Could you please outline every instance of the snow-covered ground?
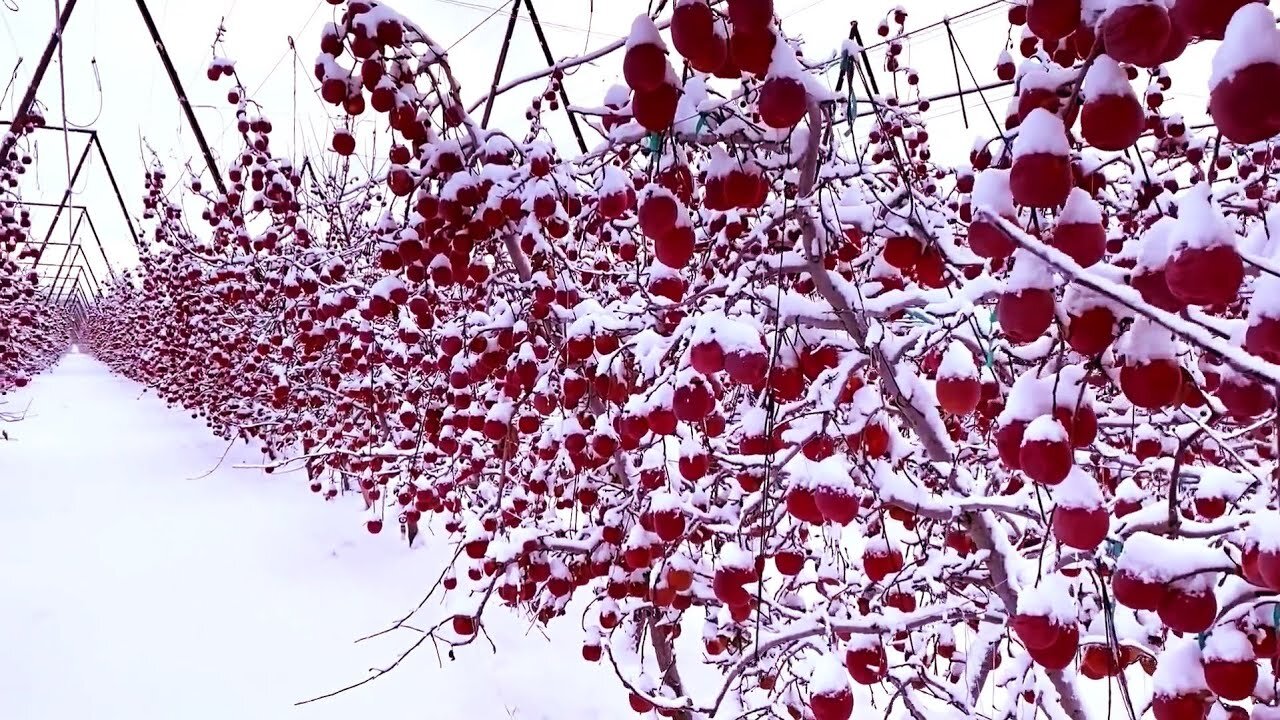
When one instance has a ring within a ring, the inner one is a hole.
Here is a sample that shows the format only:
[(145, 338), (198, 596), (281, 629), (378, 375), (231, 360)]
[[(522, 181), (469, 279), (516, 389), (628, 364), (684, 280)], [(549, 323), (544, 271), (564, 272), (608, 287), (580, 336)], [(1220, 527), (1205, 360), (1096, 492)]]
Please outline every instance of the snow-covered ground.
[[(74, 352), (16, 397), (5, 398), (7, 411), (29, 406), (27, 419), (4, 427), (10, 440), (0, 442), (0, 714), (4, 720), (271, 720), (378, 717), (486, 720), (589, 720), (632, 716), (620, 687), (605, 666), (590, 666), (579, 657), (579, 634), (566, 627), (552, 642), (511, 613), (495, 612), (489, 622), (499, 652), (482, 643), (461, 650), (456, 661), (438, 658), (429, 643), (384, 678), (325, 701), (294, 708), (294, 702), (342, 687), (385, 665), (416, 638), (406, 630), (357, 645), (352, 640), (380, 629), (412, 608), (437, 576), (445, 547), (410, 550), (389, 530), (378, 537), (367, 534), (356, 507), (319, 501), (296, 474), (272, 475), (232, 467), (257, 458), (241, 444), (211, 473), (228, 447), (200, 424), (84, 355)], [(427, 605), (420, 622), (431, 624), (446, 615), (439, 605)]]

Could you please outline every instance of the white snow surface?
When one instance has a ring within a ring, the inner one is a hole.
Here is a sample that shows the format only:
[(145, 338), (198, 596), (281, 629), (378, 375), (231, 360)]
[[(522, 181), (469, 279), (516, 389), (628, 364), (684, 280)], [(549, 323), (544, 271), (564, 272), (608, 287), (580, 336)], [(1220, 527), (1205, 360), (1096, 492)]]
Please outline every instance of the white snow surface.
[(1075, 224), (1083, 224), (1100, 225), (1104, 222), (1101, 208), (1088, 192), (1077, 187), (1072, 189), (1064, 206), (1057, 219), (1058, 225)]
[(961, 379), (978, 378), (978, 370), (971, 351), (960, 340), (952, 340), (943, 355), (935, 376), (940, 379)]
[(1236, 73), (1250, 66), (1262, 63), (1280, 63), (1280, 29), (1277, 29), (1275, 15), (1269, 7), (1260, 3), (1250, 3), (1239, 9), (1234, 15), (1228, 25), (1222, 42), (1213, 58), (1209, 82), (1210, 91), (1221, 83), (1234, 77)]
[(1086, 74), (1082, 91), (1086, 101), (1110, 95), (1129, 96), (1136, 96), (1125, 72), (1116, 61), (1106, 54), (1098, 56)]
[(406, 290), (404, 283), (397, 277), (393, 275), (387, 275), (378, 280), (369, 291), (371, 295), (384, 299), (389, 299), (394, 292)]
[[(605, 720), (633, 716), (607, 663), (590, 664), (580, 659), (581, 634), (572, 618), (549, 642), (517, 615), (501, 608), (485, 617), (498, 648), (496, 655), (484, 644), (458, 649), (456, 661), (438, 660), (429, 642), (386, 676), (333, 698), (296, 708), (293, 704), (364, 679), (370, 667), (385, 667), (418, 637), (406, 630), (354, 645), (354, 639), (381, 630), (416, 606), (453, 553), (442, 537), (425, 535), (412, 550), (397, 535), (394, 517), (377, 537), (366, 532), (355, 500), (324, 502), (309, 492), (300, 474), (237, 469), (234, 464), (261, 462), (257, 454), (239, 443), (218, 463), (227, 447), (203, 426), (85, 355), (72, 353), (8, 402), (30, 409), (25, 420), (4, 426), (11, 440), (0, 440), (0, 578), (0, 719), (19, 720), (86, 718), (97, 720), (318, 720), (415, 716), (517, 720)], [(449, 616), (447, 607), (431, 601), (420, 615), (421, 626), (430, 627)]]
[(759, 329), (742, 316), (730, 318), (721, 312), (710, 312), (698, 318), (690, 337), (690, 344), (695, 345), (714, 340), (725, 353), (737, 350), (749, 352), (764, 352), (765, 347), (761, 341)]
[(1206, 465), (1198, 468), (1199, 476), (1196, 485), (1196, 496), (1203, 498), (1224, 498), (1230, 501), (1235, 501), (1251, 483), (1252, 477), (1246, 473), (1233, 471), (1214, 465)]
[(998, 418), (998, 423), (1003, 426), (1015, 421), (1029, 422), (1039, 416), (1052, 411), (1051, 393), (1047, 393), (1043, 380), (1036, 375), (1034, 371), (1028, 370), (1016, 378), (1006, 397), (1006, 404)]
[(1020, 90), (1035, 89), (1055, 90), (1066, 83), (1074, 80), (1074, 71), (1063, 68), (1055, 63), (1047, 65), (1036, 59), (1029, 59), (1022, 62), (1018, 69), (1017, 83)]
[(1228, 661), (1246, 661), (1253, 660), (1255, 656), (1252, 646), (1247, 636), (1237, 628), (1230, 625), (1223, 624), (1216, 627), (1207, 637), (1202, 654), (1205, 659)]
[(1068, 442), (1069, 436), (1061, 423), (1050, 414), (1044, 414), (1032, 420), (1024, 432), (1023, 439), (1023, 444), (1030, 442), (1039, 442), (1064, 443)]
[(1166, 582), (1195, 575), (1204, 571), (1219, 570), (1230, 565), (1227, 557), (1221, 550), (1213, 548), (1200, 541), (1187, 538), (1172, 539), (1140, 531), (1127, 539), (1117, 565), (1117, 569), (1125, 570), (1149, 581)]
[(1280, 513), (1269, 511), (1255, 515), (1251, 520), (1248, 531), (1250, 538), (1262, 552), (1273, 552), (1280, 551)]
[(1265, 273), (1261, 273), (1254, 284), (1254, 291), (1249, 304), (1248, 322), (1250, 326), (1260, 324), (1264, 318), (1280, 318), (1280, 277)]
[(1062, 575), (1054, 573), (1045, 575), (1040, 581), (1038, 585), (1025, 587), (1019, 594), (1017, 612), (1021, 614), (1049, 618), (1058, 626), (1071, 626), (1077, 623), (1078, 611), (1078, 603), (1070, 591), (1071, 583)]
[(1049, 154), (1057, 156), (1069, 156), (1071, 151), (1062, 120), (1057, 116), (1043, 108), (1036, 108), (1029, 113), (1019, 127), (1019, 133), (1013, 144), (1013, 156), (1015, 160), (1025, 156), (1037, 154)]
[(1166, 216), (1156, 221), (1141, 237), (1137, 254), (1137, 262), (1134, 269), (1137, 272), (1148, 270), (1157, 270), (1164, 267), (1168, 259), (1171, 239), (1178, 221), (1174, 218)]
[(1172, 333), (1145, 317), (1138, 317), (1117, 344), (1117, 351), (1125, 357), (1129, 363), (1140, 364), (1158, 360), (1172, 359), (1177, 356), (1178, 348)]
[(1104, 497), (1097, 481), (1089, 474), (1077, 467), (1073, 467), (1064, 481), (1052, 489), (1052, 493), (1055, 504), (1059, 507), (1077, 509), (1091, 509), (1101, 507), (1104, 503)]
[(1047, 377), (1044, 382), (1051, 383), (1055, 407), (1063, 407), (1074, 409), (1078, 406), (1092, 405), (1094, 394), (1086, 383), (1087, 371), (1082, 365), (1066, 365), (1059, 369), (1057, 373)]
[(1156, 696), (1173, 697), (1203, 691), (1207, 687), (1204, 678), (1200, 649), (1194, 636), (1178, 638), (1170, 638), (1164, 650), (1158, 657), (1156, 670), (1152, 677), (1153, 686)]
[(1035, 289), (1052, 290), (1056, 285), (1053, 268), (1035, 255), (1019, 247), (1014, 254), (1014, 265), (1005, 282), (1005, 290), (1010, 293), (1016, 294), (1028, 289)]
[(1175, 253), (1184, 248), (1211, 248), (1226, 244), (1235, 244), (1235, 235), (1232, 228), (1216, 205), (1211, 200), (1208, 183), (1200, 183), (1184, 192), (1178, 201), (1179, 217), (1170, 238), (1171, 250)]
[(1010, 173), (1007, 169), (985, 169), (976, 175), (971, 196), (971, 203), (978, 207), (985, 207), (1001, 216), (1016, 217), (1017, 213), (1010, 187)]
[(1099, 307), (1105, 307), (1111, 309), (1113, 314), (1117, 314), (1113, 303), (1106, 297), (1079, 284), (1073, 283), (1068, 285), (1063, 295), (1062, 304), (1064, 310), (1073, 315), (1082, 314), (1088, 310)]
[(820, 488), (838, 490), (843, 489), (852, 494), (857, 489), (851, 478), (853, 467), (845, 456), (837, 454), (816, 462), (796, 457), (791, 464), (793, 484), (812, 489)]
[(830, 696), (850, 692), (851, 688), (849, 676), (841, 659), (834, 654), (824, 654), (815, 661), (814, 668), (809, 684), (810, 691), (816, 695)]
[(666, 51), (666, 46), (654, 21), (646, 14), (640, 14), (634, 20), (625, 45), (628, 49), (640, 45), (650, 44), (655, 45)]

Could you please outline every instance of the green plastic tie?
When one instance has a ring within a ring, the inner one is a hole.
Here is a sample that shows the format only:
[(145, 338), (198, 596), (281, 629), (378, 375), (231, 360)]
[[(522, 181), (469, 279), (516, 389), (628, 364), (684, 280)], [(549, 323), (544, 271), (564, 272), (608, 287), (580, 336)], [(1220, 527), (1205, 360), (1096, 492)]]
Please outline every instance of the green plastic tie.
[(1121, 541), (1113, 540), (1109, 540), (1107, 546), (1107, 552), (1110, 557), (1114, 559), (1118, 558), (1122, 552), (1123, 548), (1123, 544)]
[(703, 112), (699, 114), (699, 120), (695, 128), (695, 135), (699, 134), (707, 124), (707, 114)]
[(1280, 603), (1273, 606), (1272, 618), (1273, 626), (1280, 627)]
[(847, 81), (847, 86), (846, 119), (852, 133), (852, 126), (857, 116), (857, 106), (858, 102), (856, 92), (853, 81), (853, 61), (851, 56), (847, 52), (843, 54), (842, 63), (842, 71)]
[(908, 315), (931, 325), (935, 323), (934, 319), (923, 313), (912, 309), (907, 310)]

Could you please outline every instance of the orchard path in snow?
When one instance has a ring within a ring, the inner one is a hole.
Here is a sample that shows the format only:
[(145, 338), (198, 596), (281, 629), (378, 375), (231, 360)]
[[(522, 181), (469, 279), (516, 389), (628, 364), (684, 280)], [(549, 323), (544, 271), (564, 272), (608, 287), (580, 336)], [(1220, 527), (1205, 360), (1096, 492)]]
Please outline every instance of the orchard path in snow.
[[(293, 718), (467, 720), (590, 720), (631, 716), (622, 689), (605, 665), (592, 666), (580, 659), (581, 632), (576, 614), (551, 625), (552, 642), (515, 614), (497, 607), (489, 623), (498, 653), (481, 641), (439, 661), (429, 641), (395, 671), (369, 684), (325, 701), (294, 708), (294, 702), (331, 691), (365, 677), (370, 667), (384, 667), (417, 637), (407, 630), (356, 645), (351, 641), (385, 627), (417, 604), (451, 552), (441, 539), (411, 550), (396, 536), (394, 520), (379, 537), (367, 534), (359, 507), (347, 499), (326, 503), (310, 493), (298, 473), (270, 475), (232, 465), (255, 461), (256, 453), (239, 443), (212, 474), (228, 446), (195, 420), (87, 356), (74, 351), (20, 394), (0, 400), (7, 411), (29, 407), (25, 420), (3, 426), (11, 438), (0, 445), (0, 719), (9, 720), (288, 720)], [(419, 617), (429, 627), (450, 613), (433, 599)]]

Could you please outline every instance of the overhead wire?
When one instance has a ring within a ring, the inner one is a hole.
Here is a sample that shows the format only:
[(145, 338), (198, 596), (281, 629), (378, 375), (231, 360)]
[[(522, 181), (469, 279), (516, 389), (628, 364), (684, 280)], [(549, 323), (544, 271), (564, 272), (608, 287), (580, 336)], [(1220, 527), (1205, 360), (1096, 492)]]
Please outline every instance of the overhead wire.
[[(483, 26), (510, 6), (514, 0), (507, 0), (496, 7), (466, 0), (436, 0), (440, 3), (466, 9), (487, 11), (486, 16), (472, 27), (449, 46), (450, 50), (480, 30)], [(979, 22), (1004, 5), (1003, 0), (995, 0), (954, 17), (953, 27)], [(594, 15), (592, 11), (588, 27), (584, 28), (544, 20), (542, 24), (548, 27), (565, 31), (583, 33), (589, 38), (594, 34), (604, 36), (619, 37), (594, 29)], [(942, 31), (941, 22), (906, 33), (904, 37), (910, 37), (917, 40), (928, 40), (933, 35)], [(290, 53), (297, 51), (292, 47), (283, 53), (252, 93), (260, 92), (277, 72)], [(823, 4), (827, 0), (817, 0), (784, 15), (791, 17)], [(299, 33), (309, 25), (324, 4), (324, 0), (319, 0), (302, 26)], [(234, 120), (223, 129), (222, 137), (234, 124)], [(166, 18), (170, 3), (166, 0), (163, 14)], [(888, 45), (886, 41), (868, 46), (872, 48)], [(231, 0), (231, 8), (235, 8), (239, 0)], [(7, 5), (12, 0), (0, 0)], [(526, 17), (520, 21), (530, 22)], [(95, 64), (95, 78), (98, 70)], [(294, 70), (296, 76), (297, 70), (295, 65)]]
[[(1006, 5), (1005, 0), (991, 0), (983, 4), (971, 9), (929, 24), (904, 32), (897, 36), (886, 38), (870, 43), (865, 47), (865, 51), (872, 52), (885, 48), (897, 41), (910, 40), (914, 43), (930, 40), (939, 33), (944, 33), (948, 22), (954, 28), (979, 22)], [(839, 67), (839, 62), (833, 62), (834, 66)]]
[[(983, 4), (964, 12), (904, 33), (868, 45), (867, 50), (871, 52), (887, 50), (888, 46), (896, 40), (910, 40), (905, 66), (911, 66), (910, 56), (916, 45), (954, 37), (954, 32), (958, 26), (965, 26), (965, 29), (972, 30), (973, 26), (986, 22), (1005, 5), (1001, 0)], [(926, 111), (925, 116), (931, 120), (960, 113), (965, 114), (971, 106), (966, 100), (966, 95), (977, 94), (981, 98), (984, 87), (979, 83), (965, 59), (964, 61), (974, 83), (974, 87), (962, 88), (959, 92), (960, 108), (941, 113)], [(981, 100), (973, 107), (978, 107), (988, 104), (988, 100)], [(1000, 123), (993, 119), (999, 129)]]
[[(55, 16), (55, 31), (57, 35), (57, 44), (60, 110), (67, 178), (67, 184), (63, 202), (67, 203), (76, 192), (74, 186), (75, 175), (83, 165), (84, 157), (74, 174), (71, 168), (70, 133), (67, 118), (66, 72), (64, 47), (65, 43), (65, 28), (62, 15), (62, 0), (54, 0)], [(54, 282), (58, 282), (56, 278), (61, 275), (71, 249), (76, 246), (75, 239), (76, 228), (68, 216), (67, 221), (68, 235), (67, 250), (57, 272)], [(51, 227), (41, 244), (39, 254), (43, 255), (55, 227)], [(51, 286), (49, 293), (51, 297), (53, 291)]]
[(80, 124), (72, 122), (64, 114), (64, 120), (71, 126), (80, 129), (87, 129), (96, 124), (101, 117), (104, 107), (104, 96), (99, 67), (95, 56), (90, 63), (93, 70), (95, 84), (98, 97), (98, 108), (92, 120), (85, 124)]
[[(3, 93), (0, 96), (0, 106), (6, 100), (10, 91), (16, 82), (19, 69), (25, 58), (19, 56), (18, 60), (14, 67), (11, 77), (8, 82)], [(11, 41), (11, 47), (18, 47), (18, 43), (8, 19), (7, 13), (0, 13), (0, 21), (3, 25), (6, 33)], [(18, 8), (16, 1), (8, 0), (0, 0), (0, 4), (8, 10), (16, 12)]]
[(522, 0), (508, 0), (495, 9), (445, 49), (446, 53), (453, 49), (464, 40), (466, 39), (491, 19), (510, 6), (514, 2), (519, 2)]
[[(542, 20), (540, 24), (546, 28), (552, 28), (568, 32), (583, 33), (593, 33), (616, 40), (621, 39), (620, 35), (569, 25)], [(434, 0), (437, 2), (467, 9), (497, 12), (501, 11), (501, 7), (496, 9), (491, 6), (460, 0)], [(527, 17), (521, 16), (518, 21), (532, 25), (533, 21)]]
[[(147, 97), (146, 106), (150, 112), (154, 99), (154, 90), (156, 83), (156, 68), (153, 64), (150, 68), (148, 84)], [(162, 26), (167, 19), (167, 15), (169, 7), (169, 0), (165, 0), (161, 10), (160, 23)]]
[(814, 2), (792, 11), (780, 17), (780, 20), (784, 21), (809, 10), (828, 1), (829, 0), (814, 0)]
[[(296, 57), (296, 48), (292, 39), (300, 34), (311, 24), (322, 7), (326, 4), (325, 0), (318, 0), (311, 12), (295, 33), (289, 37), (288, 46), (264, 77), (253, 90), (247, 92), (246, 97), (252, 98), (262, 90), (279, 69), (284, 61), (292, 52)], [(223, 139), (231, 128), (236, 125), (238, 120), (234, 119), (225, 124), (218, 136), (219, 140)]]
[[(18, 45), (17, 41), (10, 24), (8, 20), (7, 14), (0, 14), (0, 20), (3, 24), (6, 32), (11, 42), (13, 47), (17, 47)], [(7, 8), (16, 12), (17, 8), (16, 5), (12, 8)], [(0, 0), (2, 1), (7, 3), (7, 0)]]
[[(73, 176), (71, 168), (70, 133), (67, 121), (67, 114), (64, 47), (65, 43), (65, 29), (62, 22), (62, 0), (55, 0), (55, 28), (58, 35), (58, 42), (57, 46), (59, 77), (61, 118), (65, 154), (68, 191), (72, 190)], [(68, 239), (69, 244), (74, 242), (74, 229)]]
[[(291, 46), (283, 53), (260, 83), (248, 94), (251, 96), (256, 95), (266, 84), (293, 50)], [(312, 11), (296, 32), (291, 37), (295, 37), (301, 34), (310, 24), (314, 19), (316, 15), (325, 4), (325, 0), (320, 0), (316, 4)]]
[(0, 95), (0, 107), (2, 107), (14, 85), (16, 81), (20, 67), (24, 59), (20, 58), (17, 63), (16, 63), (4, 90)]

